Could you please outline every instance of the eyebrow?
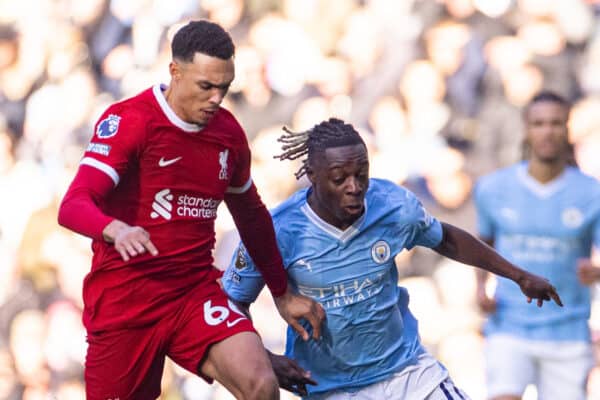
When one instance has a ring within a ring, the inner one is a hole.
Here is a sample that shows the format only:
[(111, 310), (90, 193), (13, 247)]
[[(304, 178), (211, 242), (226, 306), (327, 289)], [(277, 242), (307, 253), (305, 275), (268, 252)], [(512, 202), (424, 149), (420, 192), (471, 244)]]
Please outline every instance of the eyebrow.
[[(341, 163), (339, 164), (334, 164), (328, 167), (329, 170), (339, 169), (343, 169), (345, 163)], [(369, 166), (369, 160), (363, 162), (359, 162), (359, 166), (360, 168), (364, 168)]]
[(206, 80), (199, 80), (195, 82), (198, 84), (206, 84), (216, 88), (225, 89), (229, 87), (231, 85), (232, 81), (230, 81), (226, 83), (221, 84), (217, 84), (213, 82)]

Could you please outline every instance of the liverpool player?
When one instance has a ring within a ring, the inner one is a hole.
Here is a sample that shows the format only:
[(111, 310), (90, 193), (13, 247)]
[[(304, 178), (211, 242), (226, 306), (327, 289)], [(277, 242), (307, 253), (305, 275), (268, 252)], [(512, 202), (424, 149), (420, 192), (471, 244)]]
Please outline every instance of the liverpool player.
[(309, 298), (290, 293), (276, 242), (271, 219), (254, 186), (250, 174), (250, 153), (245, 133), (231, 113), (219, 106), (234, 77), (234, 46), (230, 37), (219, 25), (206, 21), (194, 21), (181, 28), (173, 39), (170, 86), (157, 85), (132, 98), (111, 105), (100, 118), (77, 173), (61, 205), (58, 218), (61, 225), (93, 239), (93, 258), (91, 271), (85, 279), (83, 293), (85, 306), (83, 316), (89, 343), (85, 371), (87, 399), (151, 399), (159, 396), (164, 359), (167, 355), (179, 365), (209, 381), (218, 380), (239, 399), (278, 399), (277, 382), (267, 355), (250, 321), (229, 301), (216, 282), (219, 273), (212, 265), (211, 251), (215, 243), (214, 222), (218, 205), (225, 200), (249, 252), (263, 275), (282, 317), (307, 340), (308, 334), (298, 321), (303, 317), (313, 326), (313, 338), (319, 338), (324, 311)]

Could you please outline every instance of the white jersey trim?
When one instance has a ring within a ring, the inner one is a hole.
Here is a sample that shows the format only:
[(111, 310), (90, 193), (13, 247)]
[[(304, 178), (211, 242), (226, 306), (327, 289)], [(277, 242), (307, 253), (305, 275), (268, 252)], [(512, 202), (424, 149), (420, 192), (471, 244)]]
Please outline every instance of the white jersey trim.
[(320, 218), (312, 209), (308, 203), (304, 204), (301, 209), (310, 221), (315, 225), (328, 234), (343, 242), (347, 241), (359, 233), (359, 229), (366, 217), (368, 208), (366, 198), (364, 204), (365, 209), (363, 213), (353, 224), (343, 231)]
[(95, 168), (103, 172), (109, 176), (113, 181), (116, 187), (118, 185), (120, 178), (117, 172), (114, 168), (107, 164), (90, 157), (86, 157), (81, 160), (80, 165), (87, 165)]
[(549, 197), (563, 188), (567, 183), (567, 176), (569, 172), (568, 166), (559, 176), (546, 183), (542, 183), (538, 181), (529, 174), (527, 170), (527, 164), (522, 164), (517, 167), (517, 176), (523, 185), (539, 197), (544, 198)]
[(168, 104), (165, 97), (163, 91), (168, 87), (165, 85), (158, 84), (153, 86), (153, 93), (160, 107), (171, 123), (183, 130), (189, 132), (199, 132), (203, 128), (202, 126), (186, 122), (176, 115), (176, 114), (173, 110)]
[(226, 193), (239, 194), (246, 192), (251, 186), (253, 182), (251, 176), (246, 183), (243, 186), (239, 187), (235, 187), (231, 186), (226, 189)]

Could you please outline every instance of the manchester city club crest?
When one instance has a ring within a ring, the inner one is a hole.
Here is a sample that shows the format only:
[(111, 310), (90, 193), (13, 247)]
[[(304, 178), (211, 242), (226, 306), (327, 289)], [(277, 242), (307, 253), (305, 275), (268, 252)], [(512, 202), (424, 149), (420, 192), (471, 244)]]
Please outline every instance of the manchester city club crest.
[(373, 245), (371, 251), (371, 255), (373, 259), (376, 263), (381, 264), (389, 260), (390, 256), (390, 247), (386, 241), (380, 240)]
[(584, 221), (584, 216), (582, 212), (578, 209), (574, 207), (570, 207), (562, 211), (561, 218), (562, 222), (566, 227), (571, 228), (578, 228)]
[(117, 115), (111, 114), (106, 118), (104, 119), (98, 124), (96, 131), (96, 135), (100, 138), (108, 138), (112, 137), (116, 135), (118, 130), (121, 117)]

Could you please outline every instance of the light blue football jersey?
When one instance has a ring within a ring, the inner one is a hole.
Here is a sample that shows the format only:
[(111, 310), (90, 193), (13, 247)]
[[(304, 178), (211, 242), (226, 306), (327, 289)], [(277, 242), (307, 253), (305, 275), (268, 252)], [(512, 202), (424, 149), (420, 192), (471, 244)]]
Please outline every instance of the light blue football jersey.
[[(441, 223), (427, 213), (417, 198), (409, 191), (385, 180), (371, 179), (365, 202), (366, 211), (354, 224), (343, 231), (323, 221), (307, 204), (308, 188), (298, 191), (272, 212), (277, 239), (291, 285), (301, 293), (321, 303), (327, 314), (320, 341), (309, 340), (305, 343), (290, 327), (287, 332), (286, 355), (296, 359), (300, 366), (310, 371), (320, 385), (308, 388), (311, 394), (341, 388), (358, 388), (386, 379), (406, 366), (414, 363), (417, 355), (423, 351), (418, 337), (417, 322), (408, 310), (408, 295), (406, 289), (397, 286), (398, 276), (393, 257), (404, 249), (410, 249), (416, 245), (434, 247), (442, 241)], [(253, 302), (264, 285), (261, 276), (241, 244), (223, 278), (224, 287), (231, 298), (243, 302)], [(310, 326), (305, 322), (304, 327), (310, 331)]]
[(547, 278), (556, 288), (564, 304), (562, 309), (553, 302), (547, 303), (540, 309), (534, 303), (528, 304), (516, 283), (499, 277), (496, 291), (497, 311), (491, 315), (486, 326), (486, 333), (511, 333), (528, 339), (547, 340), (589, 340), (590, 289), (579, 283), (576, 273), (576, 263), (578, 258), (590, 257), (591, 245), (600, 246), (600, 184), (594, 179), (580, 172), (577, 168), (569, 167), (557, 178), (546, 184), (541, 184), (528, 174), (526, 161), (482, 178), (476, 185), (475, 200), (478, 216), (478, 229), (481, 237), (495, 239), (495, 249), (511, 262), (529, 271)]

